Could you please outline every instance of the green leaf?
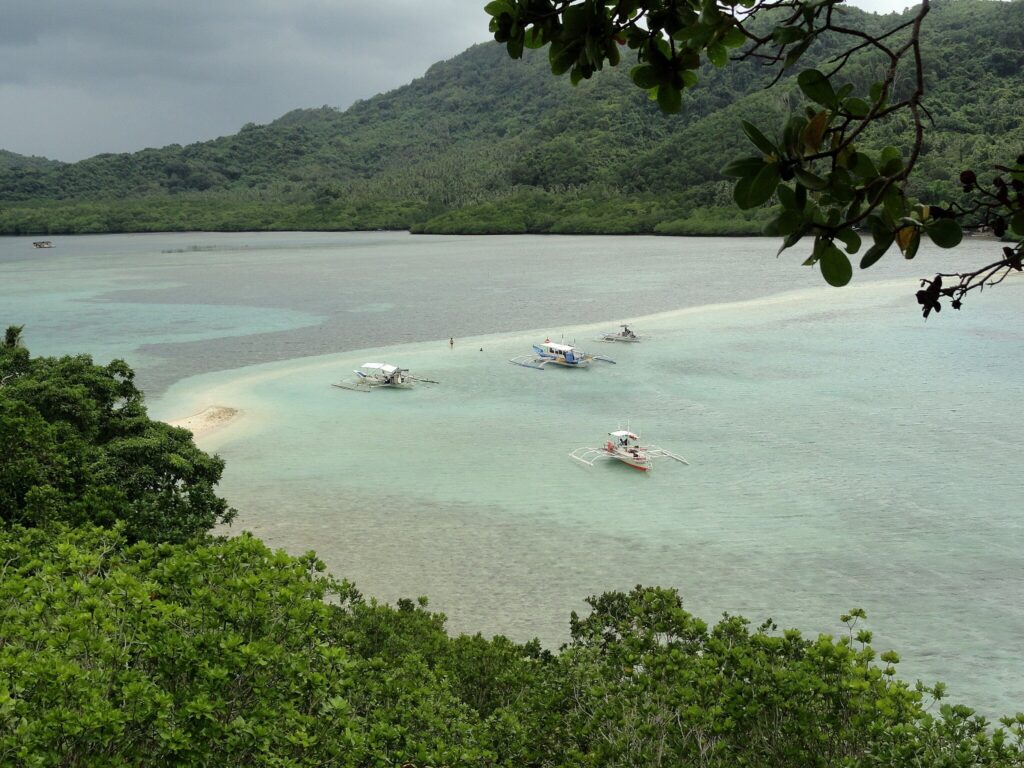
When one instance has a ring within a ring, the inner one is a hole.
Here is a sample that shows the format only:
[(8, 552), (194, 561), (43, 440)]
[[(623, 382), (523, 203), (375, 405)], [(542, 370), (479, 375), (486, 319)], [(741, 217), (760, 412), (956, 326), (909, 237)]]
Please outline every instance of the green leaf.
[(783, 207), (787, 209), (798, 210), (802, 208), (798, 203), (794, 190), (786, 184), (780, 184), (776, 191), (777, 196)]
[(731, 162), (720, 171), (722, 175), (730, 177), (753, 177), (757, 175), (766, 164), (762, 157), (750, 157), (737, 160)]
[(895, 242), (903, 254), (906, 259), (911, 259), (915, 256), (920, 244), (920, 230), (917, 222), (911, 219), (907, 219), (910, 223), (900, 227), (895, 233)]
[(709, 61), (717, 68), (724, 67), (728, 61), (728, 53), (726, 47), (720, 43), (711, 43), (706, 50)]
[(888, 244), (892, 242), (894, 236), (893, 231), (883, 220), (880, 216), (873, 214), (867, 217), (866, 221), (871, 231), (873, 240), (878, 243), (888, 238)]
[(894, 239), (890, 233), (887, 237), (878, 240), (866, 251), (861, 260), (860, 265), (860, 269), (867, 269), (879, 260), (888, 250), (892, 245)]
[[(763, 229), (763, 234), (770, 236), (789, 236), (800, 230), (803, 224), (803, 216), (799, 211), (793, 210), (785, 210), (777, 217), (766, 224)], [(780, 190), (784, 188), (780, 186)]]
[(901, 159), (902, 157), (900, 150), (893, 146), (886, 146), (881, 153), (881, 162), (884, 164), (894, 159)]
[(549, 62), (553, 74), (557, 75), (561, 75), (568, 71), (573, 65), (576, 59), (576, 54), (575, 49), (562, 43), (553, 42), (549, 50)]
[(533, 49), (539, 49), (545, 45), (543, 30), (537, 27), (532, 27), (526, 31), (524, 38), (524, 44), (526, 48)]
[(749, 139), (766, 155), (778, 156), (778, 148), (764, 136), (758, 128), (752, 124), (746, 121), (741, 121), (742, 128)]
[(738, 206), (744, 210), (754, 208), (766, 202), (772, 195), (779, 182), (778, 166), (773, 163), (766, 164), (756, 176), (743, 178), (738, 181), (734, 189), (734, 198)]
[(835, 235), (836, 239), (842, 241), (846, 247), (847, 253), (854, 254), (860, 249), (862, 243), (861, 238), (853, 229), (848, 228), (839, 231)]
[(1019, 211), (1010, 219), (1010, 229), (1019, 235), (1024, 235), (1024, 211)]
[(883, 200), (883, 210), (891, 217), (894, 222), (902, 218), (907, 212), (906, 200), (901, 191), (895, 186), (889, 186), (884, 195)]
[(903, 164), (901, 159), (894, 159), (884, 164), (880, 170), (881, 175), (888, 177), (893, 177), (900, 173), (903, 169)]
[(797, 181), (802, 185), (808, 189), (817, 191), (822, 190), (828, 187), (829, 182), (813, 173), (802, 168), (798, 167), (793, 169), (794, 175)]
[(512, 14), (513, 9), (508, 0), (492, 0), (492, 2), (487, 3), (484, 8), (485, 12), (492, 16), (498, 16), (502, 13), (507, 13)]
[(903, 250), (903, 254), (905, 259), (909, 260), (915, 257), (920, 245), (921, 239), (921, 230), (915, 226), (911, 232), (909, 240)]
[(656, 70), (651, 65), (639, 65), (632, 68), (630, 72), (630, 76), (635, 85), (646, 90), (658, 86), (660, 82), (659, 76)]
[(609, 40), (606, 49), (606, 55), (610, 66), (617, 67), (620, 62), (620, 53), (618, 44), (613, 40)]
[(807, 37), (792, 48), (788, 52), (783, 64), (783, 69), (787, 69), (798, 61), (803, 54), (807, 50), (814, 38), (815, 37)]
[(854, 97), (843, 100), (843, 107), (847, 113), (856, 118), (862, 118), (867, 117), (871, 110), (871, 108), (867, 101)]
[(828, 283), (835, 287), (842, 287), (849, 283), (852, 277), (852, 266), (846, 255), (833, 244), (829, 243), (820, 253), (818, 263), (823, 276)]
[(681, 109), (682, 103), (682, 91), (670, 85), (663, 84), (658, 87), (658, 92), (657, 99), (659, 106), (663, 112), (670, 114), (678, 113)]
[(814, 245), (812, 250), (812, 254), (803, 262), (803, 266), (812, 266), (818, 262), (825, 250), (831, 243), (826, 237), (820, 235), (815, 237)]
[(934, 243), (940, 247), (945, 248), (952, 248), (957, 246), (961, 242), (963, 234), (960, 224), (952, 219), (938, 219), (926, 227), (925, 231)]
[(803, 133), (808, 123), (807, 119), (801, 115), (794, 115), (789, 118), (783, 131), (783, 142), (786, 153), (792, 155), (796, 155), (802, 152), (802, 141)]
[(862, 178), (867, 179), (875, 178), (879, 175), (877, 169), (874, 164), (869, 155), (863, 152), (857, 152), (852, 167), (853, 172)]
[(562, 18), (564, 32), (568, 37), (577, 38), (581, 37), (586, 33), (590, 21), (587, 7), (576, 5), (570, 5), (565, 8)]
[(820, 150), (823, 137), (828, 124), (829, 114), (827, 110), (820, 110), (807, 124), (803, 131), (802, 138), (803, 142), (808, 149), (815, 153)]
[(903, 168), (902, 156), (899, 150), (892, 146), (888, 146), (883, 149), (881, 156), (881, 174), (885, 176), (892, 176), (898, 174)]
[(683, 70), (681, 76), (684, 87), (691, 88), (697, 85), (698, 81), (698, 76), (693, 70)]
[(721, 40), (722, 44), (729, 48), (735, 48), (740, 47), (746, 42), (747, 38), (739, 28), (732, 27), (722, 36)]
[(797, 79), (798, 85), (807, 97), (820, 104), (833, 109), (837, 106), (837, 100), (829, 79), (817, 69), (809, 69), (801, 72)]
[(772, 33), (773, 42), (783, 45), (796, 42), (805, 38), (806, 34), (805, 30), (799, 27), (780, 26), (774, 29)]
[(785, 250), (795, 245), (803, 236), (803, 230), (799, 230), (786, 237), (777, 252), (777, 258)]

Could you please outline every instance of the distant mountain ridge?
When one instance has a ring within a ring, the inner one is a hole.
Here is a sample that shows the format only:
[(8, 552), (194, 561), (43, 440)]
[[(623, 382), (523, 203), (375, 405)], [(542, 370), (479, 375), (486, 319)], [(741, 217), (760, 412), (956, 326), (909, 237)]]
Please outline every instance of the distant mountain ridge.
[[(489, 42), (435, 65), (409, 85), (355, 104), (344, 112), (328, 108), (295, 110), (264, 126), (247, 125), (234, 135), (194, 144), (99, 156), (71, 164), (0, 152), (0, 233), (27, 233), (182, 230), (411, 228), (415, 231), (474, 232), (754, 232), (764, 217), (759, 210), (741, 217), (731, 205), (730, 185), (718, 173), (728, 158), (750, 154), (738, 126), (744, 118), (770, 131), (798, 100), (790, 77), (766, 92), (766, 74), (750, 63), (703, 71), (700, 85), (687, 95), (682, 115), (666, 117), (628, 79), (628, 64), (572, 87), (566, 78), (551, 77), (543, 53), (512, 62), (499, 45)], [(937, 0), (925, 23), (924, 46), (929, 92), (925, 101), (934, 119), (911, 193), (939, 199), (956, 196), (958, 170), (971, 166), (981, 171), (1024, 151), (1024, 123), (1018, 95), (1024, 91), (1024, 0)], [(899, 15), (880, 17), (849, 8), (849, 22), (871, 31), (890, 27)], [(852, 62), (843, 75), (863, 89), (877, 77), (877, 67), (865, 60)], [(902, 137), (895, 122), (876, 131), (867, 145), (901, 144)], [(826, 43), (808, 53), (810, 62), (830, 57)]]
[(33, 168), (51, 168), (62, 165), (59, 161), (51, 160), (43, 157), (22, 155), (0, 149), (0, 169)]

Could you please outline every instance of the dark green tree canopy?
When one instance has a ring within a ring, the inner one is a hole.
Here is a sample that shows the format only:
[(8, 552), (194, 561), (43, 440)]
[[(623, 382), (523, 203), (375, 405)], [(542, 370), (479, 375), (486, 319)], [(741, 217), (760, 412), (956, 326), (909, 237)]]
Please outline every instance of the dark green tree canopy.
[(875, 655), (860, 610), (848, 614), (849, 634), (806, 638), (794, 630), (779, 632), (769, 621), (753, 630), (744, 619), (727, 616), (712, 627), (687, 612), (674, 590), (642, 588), (590, 598), (588, 615), (572, 618), (572, 642), (556, 655), (500, 637), (449, 637), (443, 616), (427, 610), (425, 601), (400, 600), (394, 608), (365, 599), (349, 584), (322, 575), (323, 566), (312, 554), (296, 557), (272, 551), (251, 536), (185, 544), (128, 543), (117, 528), (27, 529), (15, 526), (0, 533), (0, 626), (0, 764), (15, 766), (397, 766), (734, 768), (961, 766), (1020, 768), (1024, 763), (1024, 714), (993, 727), (966, 707), (945, 704), (941, 687), (909, 686), (894, 678), (895, 652)]
[(5, 344), (0, 350), (0, 445), (5, 446), (0, 462), (0, 514), (4, 522), (26, 525), (47, 525), (54, 522), (111, 524), (122, 520), (128, 537), (153, 541), (179, 541), (204, 533), (219, 523), (230, 522), (235, 513), (214, 491), (223, 469), (223, 461), (196, 448), (189, 432), (148, 418), (141, 393), (134, 385), (134, 371), (120, 359), (103, 366), (95, 365), (89, 356), (33, 359), (22, 346)]

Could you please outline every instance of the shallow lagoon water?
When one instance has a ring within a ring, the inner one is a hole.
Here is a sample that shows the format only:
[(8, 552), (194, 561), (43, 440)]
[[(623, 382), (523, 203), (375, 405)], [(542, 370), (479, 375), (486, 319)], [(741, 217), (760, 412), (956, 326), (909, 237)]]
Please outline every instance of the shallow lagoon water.
[[(692, 270), (663, 261), (658, 281), (615, 280), (603, 250), (655, 260), (693, 242), (633, 238), (579, 239), (599, 254), (582, 265), (567, 246), (576, 239), (506, 238), (498, 248), (525, 251), (522, 283), (581, 273), (581, 296), (601, 297), (596, 307), (577, 296), (574, 315), (608, 321), (591, 327), (567, 325), (552, 293), (516, 295), (516, 311), (461, 300), (444, 271), (409, 274), (441, 316), (412, 330), (434, 340), (292, 359), (184, 378), (150, 405), (155, 416), (178, 417), (216, 403), (244, 409), (239, 422), (200, 441), (229, 461), (222, 490), (242, 514), (236, 524), (294, 552), (316, 549), (334, 573), (385, 599), (423, 594), (450, 616), (452, 629), (539, 638), (552, 647), (566, 639), (569, 612), (588, 594), (645, 583), (678, 586), (690, 610), (711, 621), (724, 610), (813, 632), (837, 630), (839, 614), (854, 605), (866, 608), (878, 648), (897, 648), (905, 677), (949, 681), (953, 697), (997, 715), (1023, 707), (1024, 555), (1023, 495), (1012, 465), (1024, 419), (1013, 407), (1024, 389), (1019, 307), (1024, 295), (1017, 280), (973, 300), (961, 315), (920, 320), (906, 276), (936, 265), (937, 253), (924, 253), (915, 271), (897, 263), (878, 280), (839, 291), (818, 287), (817, 277), (768, 259), (748, 267), (749, 289), (708, 285), (704, 304)], [(599, 444), (607, 431), (627, 422), (648, 440), (685, 455), (692, 465), (662, 464), (647, 476), (620, 466), (581, 467), (566, 456), (574, 447)], [(563, 335), (619, 361), (585, 370), (532, 371), (506, 363), (546, 335)], [(328, 386), (372, 358), (399, 363), (442, 383), (409, 391), (349, 392)], [(291, 339), (331, 312), (313, 302), (305, 316), (290, 300), (259, 307), (216, 304), (293, 327), (259, 339)], [(591, 340), (644, 305), (671, 306), (670, 283), (686, 284), (679, 310), (635, 319), (649, 339), (638, 345), (606, 345)], [(374, 335), (377, 318), (404, 304), (375, 284), (377, 299), (351, 315), (345, 342)], [(479, 238), (444, 240), (443, 250), (473, 273)], [(434, 328), (504, 325), (506, 332), (457, 339), (453, 351)], [(743, 262), (724, 250), (712, 274), (727, 282)], [(264, 257), (297, 265), (310, 253), (270, 249)], [(149, 299), (182, 297), (150, 274)], [(197, 314), (212, 346), (230, 343)], [(189, 254), (190, 268), (210, 279), (199, 254)], [(775, 252), (769, 241), (743, 241), (746, 248)], [(141, 302), (137, 290), (104, 300)], [(607, 312), (608, 305), (629, 306), (624, 318)], [(784, 291), (787, 277), (811, 287)], [(210, 287), (207, 301), (233, 295)], [(390, 248), (419, 248), (415, 237)], [(330, 319), (308, 331), (316, 339)], [(148, 279), (143, 257), (136, 280)], [(696, 241), (708, 251), (717, 241)]]

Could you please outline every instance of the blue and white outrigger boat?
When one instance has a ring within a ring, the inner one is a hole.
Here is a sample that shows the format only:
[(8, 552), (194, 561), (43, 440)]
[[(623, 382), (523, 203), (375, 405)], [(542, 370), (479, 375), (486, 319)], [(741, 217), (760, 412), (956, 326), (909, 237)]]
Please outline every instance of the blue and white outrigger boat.
[(543, 370), (545, 366), (551, 364), (574, 368), (584, 368), (589, 366), (592, 361), (598, 360), (615, 364), (614, 360), (603, 356), (588, 354), (574, 346), (560, 343), (555, 343), (546, 340), (541, 344), (533, 344), (533, 354), (518, 356), (510, 360), (513, 364)]

